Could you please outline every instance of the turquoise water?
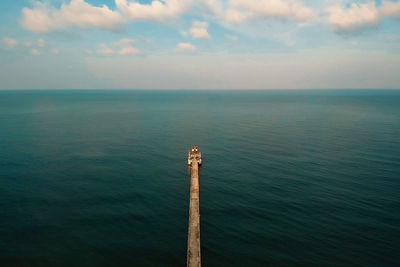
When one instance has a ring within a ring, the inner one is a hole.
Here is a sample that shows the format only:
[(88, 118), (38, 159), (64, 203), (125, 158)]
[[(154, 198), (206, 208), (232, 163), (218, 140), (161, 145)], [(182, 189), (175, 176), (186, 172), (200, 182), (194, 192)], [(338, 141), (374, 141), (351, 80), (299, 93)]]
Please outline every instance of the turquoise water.
[(186, 254), (189, 184), (186, 156), (191, 144), (199, 145), (203, 155), (203, 166), (200, 172), (200, 197), (202, 260), (204, 266), (273, 266), (308, 265), (331, 266), (396, 266), (400, 261), (400, 91), (330, 91), (19, 91), (0, 91), (0, 265), (25, 266), (185, 266)]

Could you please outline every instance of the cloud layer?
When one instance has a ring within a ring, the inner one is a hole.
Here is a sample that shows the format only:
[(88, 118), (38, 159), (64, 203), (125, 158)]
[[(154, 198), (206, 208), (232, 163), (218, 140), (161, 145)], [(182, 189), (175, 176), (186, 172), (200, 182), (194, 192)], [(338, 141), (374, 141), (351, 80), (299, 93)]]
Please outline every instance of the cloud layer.
[[(212, 13), (218, 21), (229, 23), (241, 23), (251, 20), (269, 18), (273, 17), (303, 22), (308, 21), (315, 17), (315, 13), (312, 9), (305, 6), (302, 2), (295, 0), (232, 0), (228, 1), (218, 0), (155, 0), (148, 4), (144, 4), (137, 1), (119, 0), (115, 0), (116, 10), (112, 10), (105, 5), (98, 7), (91, 5), (84, 0), (71, 0), (62, 4), (58, 9), (46, 1), (44, 2), (36, 0), (31, 8), (23, 8), (22, 13), (22, 26), (26, 29), (36, 33), (40, 33), (44, 34), (56, 31), (61, 31), (73, 26), (83, 28), (93, 28), (111, 31), (120, 31), (127, 21), (149, 21), (168, 22), (190, 12), (197, 12), (199, 16), (205, 16)], [(206, 28), (208, 24), (197, 24), (191, 29), (191, 33), (194, 38), (209, 38)]]
[[(84, 0), (72, 0), (65, 2), (58, 8), (54, 7), (47, 1), (34, 0), (32, 8), (23, 8), (21, 25), (26, 29), (33, 32), (44, 34), (56, 31), (61, 31), (71, 27), (90, 28), (111, 31), (121, 31), (128, 21), (154, 21), (162, 23), (167, 23), (194, 12), (199, 17), (211, 19), (222, 24), (239, 24), (246, 23), (256, 20), (275, 19), (303, 23), (318, 23), (318, 17), (325, 16), (324, 20), (335, 32), (344, 31), (349, 32), (378, 25), (381, 19), (385, 17), (400, 19), (400, 1), (382, 0), (381, 5), (377, 6), (375, 1), (363, 2), (357, 2), (341, 1), (337, 4), (325, 6), (322, 10), (310, 7), (300, 0), (154, 0), (147, 4), (134, 0), (115, 0), (116, 10), (111, 10), (106, 4), (100, 7), (91, 5)], [(189, 32), (193, 38), (210, 39), (207, 29), (208, 23), (198, 21), (193, 23)]]
[(121, 30), (123, 23), (122, 17), (119, 12), (110, 10), (106, 5), (99, 7), (92, 6), (83, 0), (71, 0), (68, 4), (63, 3), (59, 9), (50, 6), (48, 2), (35, 1), (33, 8), (23, 8), (22, 13), (22, 26), (26, 29), (36, 33), (49, 33), (55, 31), (63, 30), (69, 27), (74, 26), (85, 28), (90, 27), (105, 30), (116, 31)]
[[(400, 16), (400, 0), (193, 0), (30, 0), (19, 3), (18, 13), (13, 13), (5, 8), (3, 19), (3, 34), (0, 38), (0, 53), (5, 57), (2, 61), (1, 86), (15, 88), (25, 80), (36, 79), (32, 85), (26, 81), (25, 87), (45, 88), (49, 78), (54, 80), (53, 86), (66, 86), (77, 81), (75, 88), (83, 88), (76, 76), (83, 81), (90, 81), (88, 87), (104, 87), (104, 81), (111, 88), (275, 88), (379, 87), (392, 88), (398, 87), (400, 66), (398, 53), (400, 46), (399, 30)], [(12, 25), (11, 15), (20, 17), (19, 25)], [(21, 25), (30, 32), (20, 31)], [(359, 34), (370, 27), (374, 30)], [(65, 79), (66, 72), (74, 74)], [(152, 79), (155, 72), (158, 79)], [(88, 63), (91, 70), (88, 74)]]
[(400, 19), (400, 2), (394, 2), (383, 0), (380, 7), (376, 6), (375, 2), (373, 1), (365, 3), (352, 3), (350, 6), (346, 7), (339, 5), (328, 6), (325, 10), (327, 14), (327, 23), (331, 26), (334, 31), (343, 32), (347, 32), (356, 31), (371, 27), (375, 27), (379, 24), (380, 20), (386, 17), (390, 17)]

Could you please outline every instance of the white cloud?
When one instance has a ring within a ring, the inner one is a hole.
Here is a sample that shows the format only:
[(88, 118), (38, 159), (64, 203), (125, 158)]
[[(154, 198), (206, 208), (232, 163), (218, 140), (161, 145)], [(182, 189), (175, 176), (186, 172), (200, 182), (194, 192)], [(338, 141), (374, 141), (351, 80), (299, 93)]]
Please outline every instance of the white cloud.
[(57, 49), (52, 49), (51, 52), (53, 54), (57, 55), (61, 52)]
[(122, 18), (119, 12), (111, 10), (105, 5), (101, 7), (96, 7), (89, 4), (83, 0), (71, 0), (69, 4), (63, 3), (59, 9), (53, 7), (47, 2), (34, 1), (33, 8), (23, 8), (22, 13), (22, 26), (26, 29), (36, 33), (48, 33), (65, 29), (71, 26), (76, 26), (84, 28), (91, 27), (104, 30), (117, 31), (122, 28)]
[(30, 47), (34, 44), (30, 41), (26, 41), (25, 43), (24, 41), (24, 46), (26, 47)]
[(326, 12), (328, 16), (327, 21), (334, 31), (351, 31), (366, 27), (371, 26), (377, 25), (380, 19), (379, 12), (376, 7), (374, 2), (362, 4), (352, 3), (350, 7), (346, 8), (341, 7), (340, 5), (336, 5), (326, 8)]
[(82, 27), (89, 26), (105, 30), (116, 30), (120, 29), (122, 21), (119, 13), (111, 10), (105, 5), (101, 7), (94, 7), (82, 0), (72, 0), (69, 5), (63, 5), (61, 9), (62, 10), (67, 21)]
[(189, 43), (179, 43), (176, 48), (177, 51), (185, 52), (189, 52), (197, 50), (195, 49), (197, 48), (193, 45)]
[(312, 9), (307, 7), (302, 3), (295, 0), (288, 1), (280, 0), (231, 0), (227, 11), (225, 15), (225, 19), (230, 23), (241, 23), (249, 20), (261, 18), (266, 18), (273, 17), (287, 19), (291, 19), (295, 21), (304, 22), (308, 22), (312, 21), (315, 17), (315, 13)]
[(41, 39), (40, 38), (37, 42), (37, 45), (40, 47), (45, 47), (46, 45), (46, 44), (45, 40)]
[(34, 48), (30, 50), (30, 53), (33, 55), (39, 55), (42, 53), (37, 49)]
[(113, 45), (123, 48), (128, 46), (132, 46), (135, 42), (135, 40), (131, 39), (122, 39), (118, 41), (113, 43)]
[(141, 53), (140, 52), (137, 48), (133, 47), (133, 45), (135, 41), (131, 39), (123, 39), (121, 40), (112, 44), (116, 49), (111, 48), (108, 46), (104, 44), (100, 45), (100, 49), (95, 52), (99, 55), (106, 56), (118, 55), (123, 56), (134, 55), (138, 55)]
[(176, 17), (185, 12), (189, 7), (191, 0), (165, 0), (161, 1), (155, 0), (150, 3), (152, 4), (142, 4), (137, 1), (115, 0), (116, 5), (120, 11), (127, 15), (129, 19), (134, 20), (142, 20), (161, 21), (165, 19), (172, 18)]
[(140, 54), (140, 52), (137, 48), (133, 47), (126, 47), (122, 48), (119, 52), (118, 50), (118, 54), (122, 56), (127, 55), (136, 55)]
[(17, 47), (18, 45), (18, 41), (16, 39), (8, 37), (4, 37), (2, 41), (6, 48), (11, 49), (13, 49)]
[(61, 28), (65, 27), (64, 23), (59, 15), (60, 12), (55, 9), (51, 7), (48, 4), (35, 1), (33, 9), (25, 8), (22, 9), (22, 20), (21, 25), (26, 29), (36, 33), (47, 33), (55, 30)]
[(400, 19), (400, 2), (394, 2), (383, 0), (382, 3), (380, 10), (382, 16), (388, 16)]
[(194, 21), (189, 31), (191, 35), (193, 38), (206, 39), (210, 39), (210, 36), (207, 30), (208, 24), (207, 22), (195, 21)]
[(377, 7), (373, 1), (365, 3), (353, 3), (348, 7), (343, 7), (340, 5), (336, 5), (330, 6), (326, 8), (327, 18), (327, 23), (331, 26), (333, 30), (337, 31), (348, 32), (355, 31), (378, 25), (381, 19), (385, 17), (390, 17), (400, 19), (400, 1), (396, 2), (389, 1), (383, 0), (381, 6)]

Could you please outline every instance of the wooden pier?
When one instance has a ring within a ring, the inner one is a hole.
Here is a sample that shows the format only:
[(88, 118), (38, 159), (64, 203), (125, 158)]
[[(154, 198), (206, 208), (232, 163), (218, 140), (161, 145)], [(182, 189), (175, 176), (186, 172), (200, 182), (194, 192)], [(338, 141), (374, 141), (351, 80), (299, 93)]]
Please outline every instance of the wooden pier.
[(200, 223), (199, 200), (199, 176), (198, 171), (199, 167), (202, 163), (201, 154), (199, 151), (197, 146), (193, 146), (191, 150), (188, 155), (188, 164), (190, 167), (191, 180), (190, 185), (190, 203), (189, 212), (188, 235), (187, 262), (187, 267), (197, 267), (201, 266), (200, 239)]

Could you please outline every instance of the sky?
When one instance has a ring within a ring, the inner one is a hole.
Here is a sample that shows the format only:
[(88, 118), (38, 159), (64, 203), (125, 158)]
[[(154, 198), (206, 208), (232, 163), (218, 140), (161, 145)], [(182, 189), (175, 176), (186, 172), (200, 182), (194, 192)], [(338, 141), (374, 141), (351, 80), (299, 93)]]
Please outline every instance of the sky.
[(0, 89), (261, 89), (400, 89), (400, 0), (174, 0), (15, 0), (0, 2)]

